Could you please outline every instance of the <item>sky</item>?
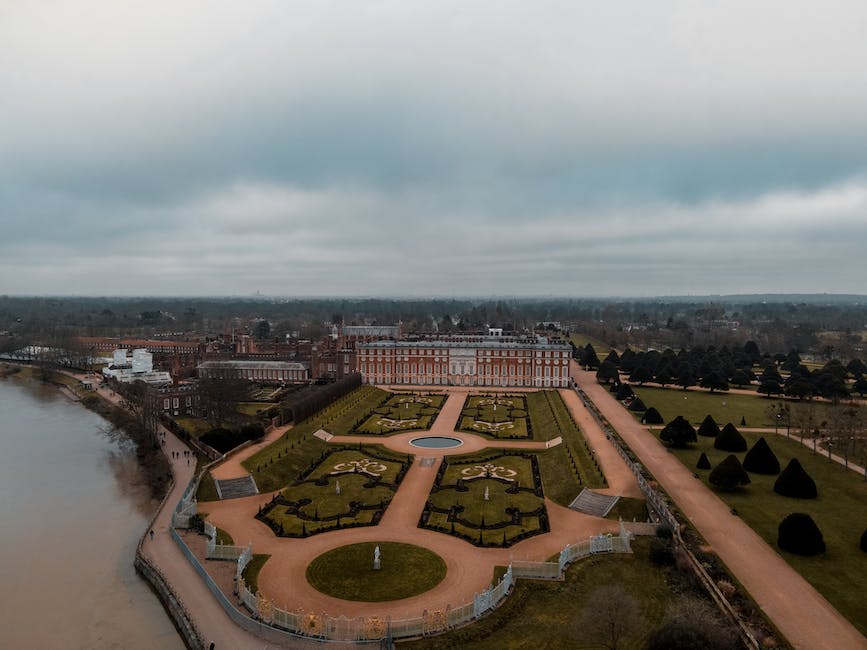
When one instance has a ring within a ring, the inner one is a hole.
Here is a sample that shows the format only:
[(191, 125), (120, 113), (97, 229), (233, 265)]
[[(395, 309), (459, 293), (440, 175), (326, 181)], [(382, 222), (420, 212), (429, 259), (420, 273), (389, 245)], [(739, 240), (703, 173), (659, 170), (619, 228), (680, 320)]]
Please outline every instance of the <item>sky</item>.
[(867, 4), (861, 0), (769, 0), (545, 1), (232, 1), (4, 0), (0, 5), (0, 295), (522, 296), (639, 296), (742, 293), (867, 293)]

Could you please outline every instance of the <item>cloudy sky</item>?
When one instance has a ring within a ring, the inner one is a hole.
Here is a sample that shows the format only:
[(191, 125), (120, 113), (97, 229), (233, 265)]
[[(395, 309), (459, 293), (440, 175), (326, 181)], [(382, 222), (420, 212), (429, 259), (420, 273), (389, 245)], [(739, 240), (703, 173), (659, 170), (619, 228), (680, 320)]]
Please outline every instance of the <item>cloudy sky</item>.
[(793, 0), (570, 1), (232, 1), (4, 0), (0, 5), (0, 294), (105, 295), (470, 295), (650, 295), (776, 292), (867, 293), (867, 2)]

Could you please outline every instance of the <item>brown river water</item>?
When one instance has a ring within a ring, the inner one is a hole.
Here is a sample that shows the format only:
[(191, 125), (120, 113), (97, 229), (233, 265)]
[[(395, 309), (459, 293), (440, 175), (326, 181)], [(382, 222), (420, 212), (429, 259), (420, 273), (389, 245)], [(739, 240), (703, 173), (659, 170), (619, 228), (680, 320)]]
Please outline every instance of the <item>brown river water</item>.
[(105, 434), (107, 422), (52, 388), (14, 378), (0, 379), (0, 605), (0, 648), (44, 649), (184, 649), (184, 645), (158, 600), (133, 568), (135, 548), (157, 505), (149, 496), (130, 445)]

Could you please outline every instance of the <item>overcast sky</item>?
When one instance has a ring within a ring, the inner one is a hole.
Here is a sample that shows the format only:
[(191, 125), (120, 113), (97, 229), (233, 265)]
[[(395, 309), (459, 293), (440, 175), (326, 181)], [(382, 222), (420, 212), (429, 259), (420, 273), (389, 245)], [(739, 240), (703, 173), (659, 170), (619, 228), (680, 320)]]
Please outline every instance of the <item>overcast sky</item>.
[(854, 1), (657, 0), (653, 2), (378, 1), (44, 1), (0, 1), (0, 293), (66, 295), (455, 295), (650, 295), (779, 292), (867, 293), (867, 2)]

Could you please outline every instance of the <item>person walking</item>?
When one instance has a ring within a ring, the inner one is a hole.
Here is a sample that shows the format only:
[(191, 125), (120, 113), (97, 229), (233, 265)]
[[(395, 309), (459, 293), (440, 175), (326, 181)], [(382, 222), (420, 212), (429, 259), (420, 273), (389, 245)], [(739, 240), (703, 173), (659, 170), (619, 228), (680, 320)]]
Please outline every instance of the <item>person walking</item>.
[(149, 535), (150, 535), (150, 540), (152, 541), (154, 538), (154, 532), (151, 528)]

